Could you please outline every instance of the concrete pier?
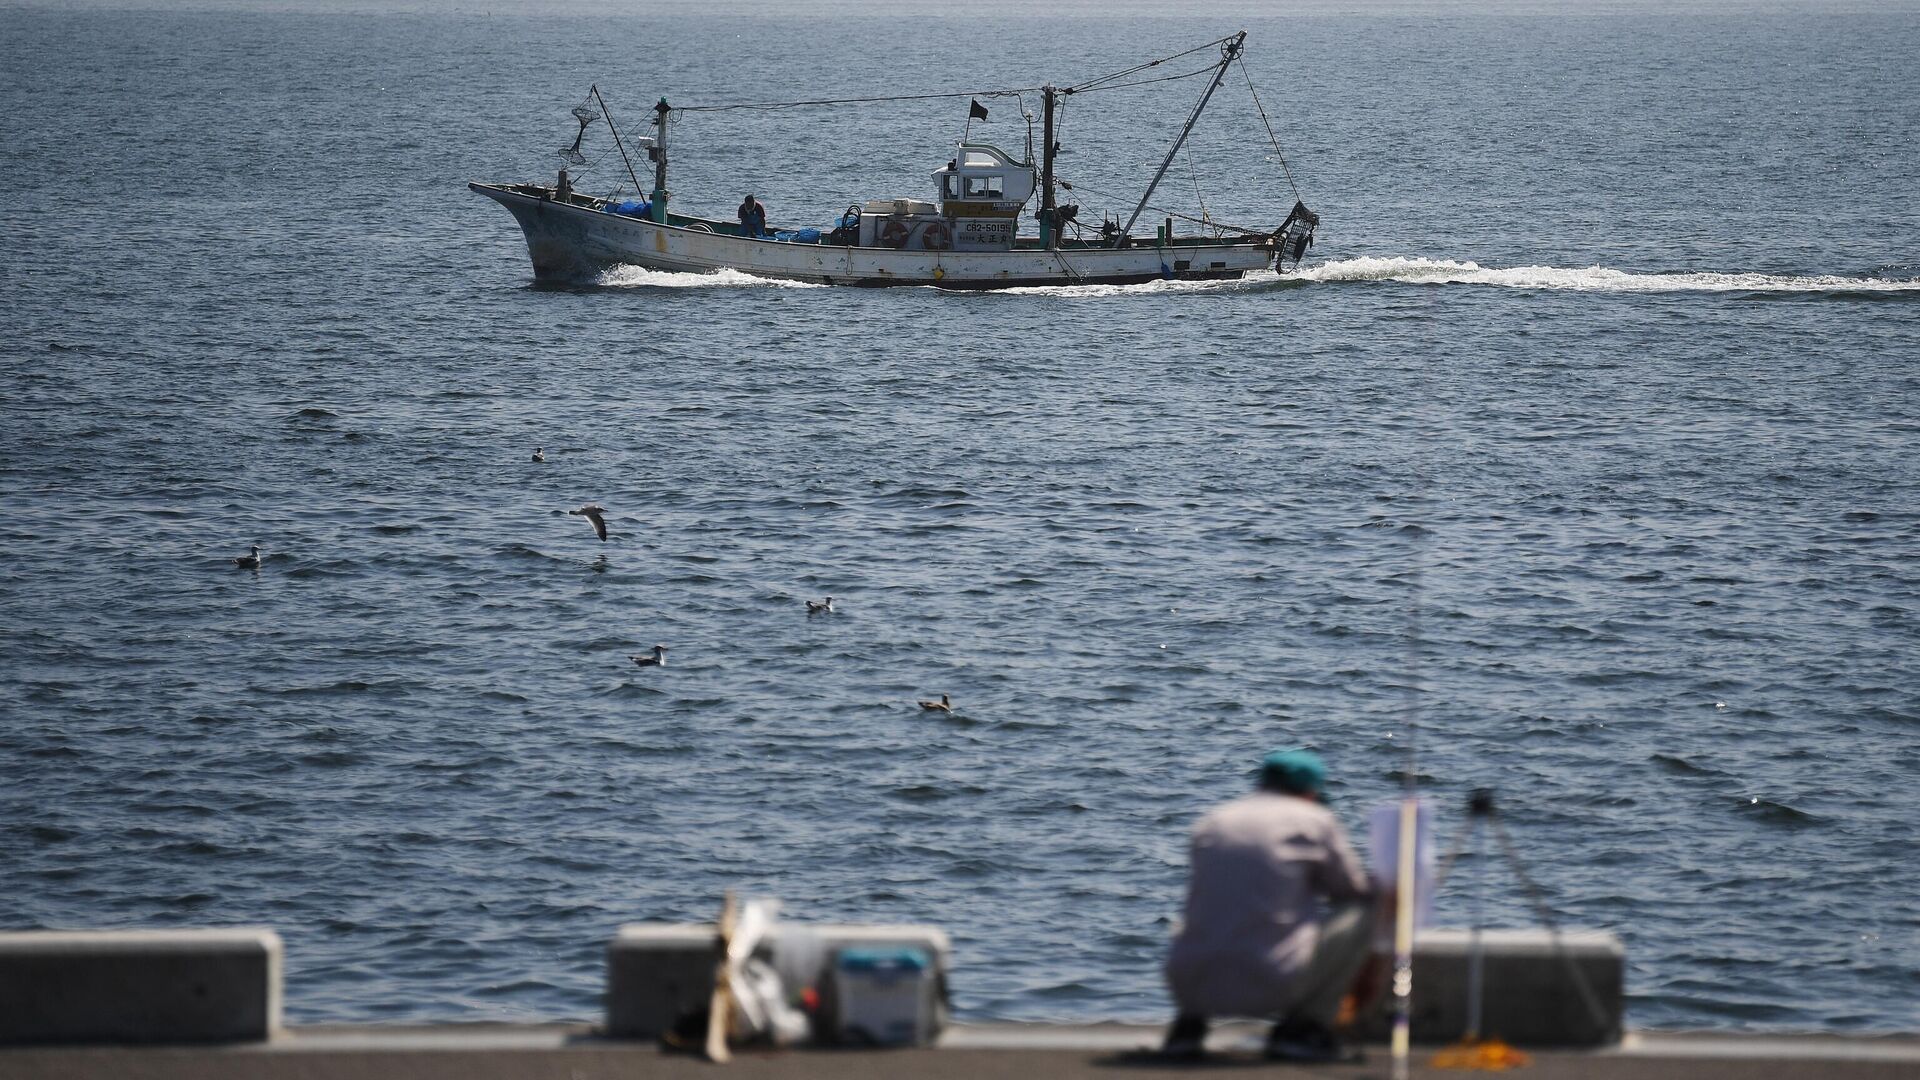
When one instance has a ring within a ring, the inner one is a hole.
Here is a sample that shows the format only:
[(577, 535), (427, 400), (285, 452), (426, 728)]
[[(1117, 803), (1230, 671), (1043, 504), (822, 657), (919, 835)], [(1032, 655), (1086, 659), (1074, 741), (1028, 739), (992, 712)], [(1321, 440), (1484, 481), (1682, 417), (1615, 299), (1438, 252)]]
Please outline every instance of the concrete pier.
[[(622, 926), (608, 946), (605, 1030), (615, 1037), (655, 1039), (684, 1014), (707, 1007), (713, 987), (717, 928), (714, 924), (631, 923)], [(828, 959), (846, 947), (905, 946), (926, 950), (942, 980), (951, 966), (951, 945), (947, 934), (936, 927), (916, 925), (858, 925), (781, 922), (776, 924), (758, 952), (774, 963), (787, 987), (813, 986), (825, 983)], [(935, 1030), (945, 1026), (945, 1003), (943, 997), (934, 1026)]]
[[(654, 1039), (613, 1036), (655, 1030), (703, 992), (711, 975), (712, 928), (635, 925), (610, 942), (609, 1010), (605, 1025), (467, 1025), (280, 1028), (280, 938), (266, 930), (0, 934), (0, 1080), (666, 1080), (715, 1076), (717, 1067), (698, 1057), (664, 1051)], [(1557, 940), (1512, 934), (1488, 936), (1485, 971), (1487, 1031), (1532, 1044), (1536, 1075), (1583, 1080), (1873, 1080), (1920, 1077), (1920, 1037), (1757, 1036), (1627, 1032), (1619, 1038), (1620, 944), (1609, 936), (1571, 934)], [(1317, 1067), (1275, 1065), (1261, 1058), (1264, 1024), (1219, 1025), (1209, 1036), (1207, 1061), (1192, 1066), (1161, 1062), (1154, 1053), (1163, 1031), (1153, 1026), (990, 1024), (948, 1026), (936, 1045), (904, 1049), (738, 1050), (731, 1072), (765, 1080), (929, 1080), (989, 1076), (1127, 1079), (1200, 1075), (1221, 1069), (1263, 1069), (1297, 1076), (1375, 1078), (1385, 1075), (1389, 1059), (1376, 1042), (1360, 1064)], [(1442, 931), (1421, 939), (1429, 994), (1424, 1012), (1416, 991), (1416, 1031), (1429, 1041), (1414, 1056), (1415, 1076), (1456, 1075), (1429, 1064), (1435, 1045), (1457, 1033), (1456, 999), (1465, 993), (1465, 937)], [(768, 953), (808, 969), (837, 943), (906, 942), (922, 944), (946, 966), (947, 940), (935, 927), (815, 927), (769, 942)], [(1523, 1023), (1550, 1020), (1526, 1039)]]
[(282, 942), (273, 930), (248, 928), (144, 931), (0, 933), (0, 1044), (45, 1043), (179, 1043), (266, 1040), (278, 1033), (281, 1019)]
[[(1169, 1067), (1146, 1052), (1160, 1039), (1160, 1028), (1132, 1026), (958, 1025), (934, 1049), (738, 1052), (732, 1065), (717, 1067), (697, 1057), (663, 1053), (652, 1043), (603, 1039), (586, 1026), (451, 1025), (431, 1028), (295, 1028), (265, 1043), (228, 1046), (22, 1048), (0, 1049), (0, 1075), (9, 1080), (709, 1080), (722, 1075), (751, 1080), (942, 1080), (1001, 1076), (1077, 1080), (1150, 1080), (1246, 1073), (1321, 1078), (1378, 1078), (1387, 1074), (1386, 1051), (1372, 1046), (1362, 1064), (1312, 1067), (1272, 1065), (1259, 1058), (1260, 1026), (1237, 1025), (1217, 1030), (1209, 1041), (1210, 1059), (1197, 1065)], [(1630, 1033), (1619, 1045), (1599, 1050), (1543, 1051), (1521, 1075), (1582, 1080), (1905, 1080), (1920, 1076), (1920, 1039)], [(1414, 1077), (1459, 1077), (1427, 1065), (1432, 1047), (1416, 1049)]]
[[(1596, 1047), (1616, 1042), (1624, 1029), (1625, 953), (1619, 938), (1608, 932), (1578, 931), (1555, 934), (1539, 929), (1484, 930), (1477, 938), (1469, 930), (1436, 928), (1420, 932), (1414, 944), (1415, 978), (1410, 1009), (1412, 1036), (1418, 1042), (1443, 1043), (1463, 1038), (1470, 1029), (1471, 1002), (1476, 988), (1472, 972), (1476, 948), (1480, 955), (1480, 1033), (1518, 1045), (1536, 1047)], [(1385, 994), (1362, 1026), (1363, 1037), (1384, 1040), (1390, 1029), (1390, 1002)]]

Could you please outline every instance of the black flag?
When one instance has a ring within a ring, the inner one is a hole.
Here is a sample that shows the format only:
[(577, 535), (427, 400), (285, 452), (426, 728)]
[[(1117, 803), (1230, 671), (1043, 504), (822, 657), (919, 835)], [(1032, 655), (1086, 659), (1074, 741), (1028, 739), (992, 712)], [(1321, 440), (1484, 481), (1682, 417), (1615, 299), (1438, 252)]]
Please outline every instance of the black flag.
[(970, 105), (969, 120), (978, 119), (984, 121), (988, 119), (988, 110), (975, 99), (970, 99)]

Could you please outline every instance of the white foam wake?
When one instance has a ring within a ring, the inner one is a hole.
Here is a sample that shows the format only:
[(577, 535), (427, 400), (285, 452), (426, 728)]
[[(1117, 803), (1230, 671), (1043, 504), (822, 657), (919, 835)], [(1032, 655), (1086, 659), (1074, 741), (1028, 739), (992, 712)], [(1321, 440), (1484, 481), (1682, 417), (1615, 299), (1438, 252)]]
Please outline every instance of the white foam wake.
[[(1635, 273), (1603, 267), (1569, 268), (1541, 266), (1483, 267), (1473, 262), (1395, 256), (1345, 259), (1306, 266), (1288, 273), (1282, 280), (1323, 283), (1392, 282), (1423, 284), (1469, 284), (1509, 288), (1628, 293), (1707, 292), (1920, 292), (1920, 279), (1896, 279), (1834, 275), (1801, 276), (1719, 272)], [(828, 288), (819, 284), (763, 278), (726, 268), (712, 273), (670, 272), (620, 265), (604, 272), (597, 281), (607, 287), (686, 288)], [(1273, 276), (1256, 272), (1241, 280), (1180, 281), (1164, 280), (1132, 285), (1053, 285), (1004, 290), (1005, 294), (1035, 294), (1077, 298), (1230, 290), (1273, 284)]]
[(1030, 286), (996, 290), (1001, 295), (1046, 295), (1072, 299), (1098, 298), (1125, 295), (1149, 295), (1167, 293), (1205, 292), (1246, 287), (1257, 275), (1260, 280), (1271, 283), (1271, 275), (1257, 272), (1242, 280), (1219, 279), (1209, 280), (1189, 280), (1163, 279), (1127, 285), (1105, 284)]
[(615, 266), (604, 271), (597, 280), (598, 284), (609, 287), (686, 288), (728, 288), (751, 287), (796, 288), (825, 288), (829, 286), (812, 283), (762, 278), (731, 269), (723, 269), (710, 273), (674, 272), (656, 270), (635, 266)]
[(1791, 276), (1750, 273), (1693, 272), (1689, 273), (1632, 273), (1598, 266), (1576, 269), (1536, 266), (1489, 268), (1470, 262), (1398, 257), (1367, 257), (1326, 262), (1304, 268), (1292, 276), (1318, 283), (1380, 281), (1432, 284), (1472, 284), (1516, 288), (1635, 293), (1680, 292), (1742, 292), (1920, 291), (1920, 280), (1897, 280), (1830, 275)]

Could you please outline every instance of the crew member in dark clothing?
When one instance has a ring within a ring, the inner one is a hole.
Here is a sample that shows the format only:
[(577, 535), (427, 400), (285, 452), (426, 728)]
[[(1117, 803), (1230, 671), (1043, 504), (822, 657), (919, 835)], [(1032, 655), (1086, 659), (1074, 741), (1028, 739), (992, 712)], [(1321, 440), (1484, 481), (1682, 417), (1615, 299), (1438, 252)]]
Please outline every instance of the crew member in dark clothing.
[(764, 205), (758, 203), (753, 194), (748, 193), (737, 211), (743, 234), (750, 237), (760, 237), (766, 235), (766, 211)]

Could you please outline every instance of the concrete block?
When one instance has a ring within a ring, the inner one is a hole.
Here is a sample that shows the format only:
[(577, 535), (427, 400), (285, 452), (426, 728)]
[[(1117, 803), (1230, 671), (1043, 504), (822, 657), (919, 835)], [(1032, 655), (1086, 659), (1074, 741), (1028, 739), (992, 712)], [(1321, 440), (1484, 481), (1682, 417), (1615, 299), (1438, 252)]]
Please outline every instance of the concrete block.
[(45, 931), (0, 933), (0, 1044), (47, 1043), (184, 1043), (265, 1040), (277, 1033), (281, 1023), (283, 948), (279, 935), (265, 928), (144, 931), (60, 932)]
[[(634, 923), (621, 926), (608, 947), (608, 980), (606, 998), (606, 1035), (618, 1038), (656, 1039), (681, 1017), (708, 1008), (717, 960), (717, 927), (713, 924)], [(942, 987), (951, 963), (951, 945), (946, 933), (932, 926), (777, 923), (755, 953), (775, 966), (787, 987), (820, 986), (835, 955), (843, 948), (921, 947), (933, 956)], [(937, 1027), (944, 1027), (946, 1018), (943, 993)]]
[[(1563, 931), (1558, 948), (1547, 930), (1483, 930), (1484, 957), (1482, 1035), (1525, 1046), (1595, 1046), (1619, 1041), (1622, 1030), (1624, 1002), (1624, 948), (1611, 932)], [(1468, 1023), (1470, 930), (1430, 929), (1416, 937), (1410, 1033), (1417, 1043), (1448, 1043), (1464, 1037)], [(1363, 1021), (1363, 1038), (1384, 1039), (1391, 1030), (1392, 997), (1388, 993)], [(1579, 971), (1593, 997), (1592, 1006), (1581, 992), (1569, 964)]]

